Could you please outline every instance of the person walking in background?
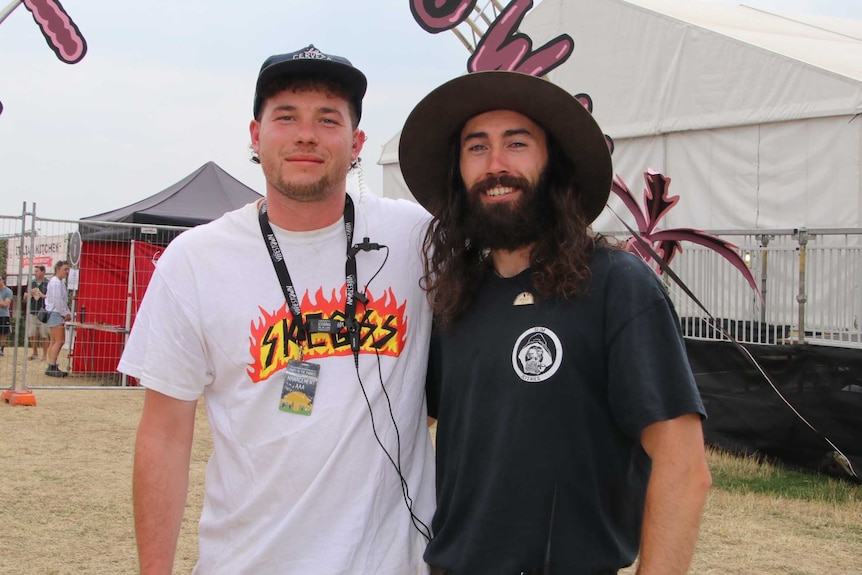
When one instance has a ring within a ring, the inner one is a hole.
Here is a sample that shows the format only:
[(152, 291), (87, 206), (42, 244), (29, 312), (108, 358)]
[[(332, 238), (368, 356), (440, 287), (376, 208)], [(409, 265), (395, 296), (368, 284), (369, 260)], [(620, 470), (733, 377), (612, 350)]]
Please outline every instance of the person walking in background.
[(50, 341), (48, 349), (48, 363), (45, 375), (53, 377), (66, 377), (69, 373), (58, 368), (58, 356), (65, 342), (65, 322), (71, 320), (71, 312), (68, 306), (68, 294), (66, 285), (64, 281), (68, 275), (70, 267), (66, 261), (60, 260), (54, 265), (54, 275), (48, 283), (47, 291), (45, 299), (45, 309), (50, 313), (46, 324), (49, 331)]
[[(418, 283), (422, 274), (421, 239), (430, 216), (418, 204), (347, 191), (347, 175), (363, 147), (366, 135), (358, 128), (367, 78), (346, 59), (309, 47), (293, 53), (273, 56), (264, 61), (257, 79), (250, 127), (252, 161), (261, 165), (266, 183), (266, 198), (183, 233), (167, 247), (149, 284), (118, 368), (147, 387), (136, 443), (133, 485), (135, 525), (141, 575), (171, 574), (188, 488), (189, 463), (197, 401), (203, 393), (213, 436), (213, 452), (207, 467), (205, 498), (199, 526), (199, 556), (195, 574), (424, 575), (429, 570), (422, 558), (434, 503), (433, 451), (426, 425), (424, 383), (431, 324), (430, 307)], [(241, 294), (227, 306), (225, 294)]]
[(435, 218), (425, 240), (427, 264), (423, 284), (429, 291), (436, 321), (428, 373), (429, 413), (437, 419), (437, 509), (432, 524), (434, 536), (424, 555), (436, 574), (496, 575), (522, 573), (549, 575), (610, 575), (638, 560), (638, 575), (680, 575), (688, 570), (710, 479), (701, 425), (705, 412), (689, 366), (678, 319), (662, 282), (639, 257), (611, 246), (588, 227), (604, 208), (611, 188), (612, 166), (603, 132), (577, 99), (545, 79), (513, 72), (496, 71), (467, 74), (434, 90), (413, 109), (400, 136), (400, 165), (408, 187)]
[(34, 360), (39, 358), (39, 348), (42, 347), (42, 359), (46, 360), (48, 356), (49, 341), (50, 337), (47, 322), (43, 322), (38, 319), (38, 314), (45, 306), (45, 298), (47, 291), (48, 281), (45, 277), (45, 265), (35, 265), (34, 270), (34, 277), (30, 281), (27, 296), (29, 300), (28, 310), (30, 315), (28, 323), (28, 334), (32, 352), (29, 359)]
[(0, 274), (0, 356), (5, 355), (5, 347), (8, 343), (9, 334), (11, 333), (11, 314), (14, 294), (11, 289), (6, 286), (6, 275)]

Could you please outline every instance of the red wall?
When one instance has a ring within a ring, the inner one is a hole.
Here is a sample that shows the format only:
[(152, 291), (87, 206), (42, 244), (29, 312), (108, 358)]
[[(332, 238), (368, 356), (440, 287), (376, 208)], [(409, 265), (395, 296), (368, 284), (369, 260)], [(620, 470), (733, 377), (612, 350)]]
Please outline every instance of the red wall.
[[(76, 320), (87, 324), (94, 323), (125, 327), (127, 305), (131, 242), (84, 242), (79, 267), (79, 283), (75, 302)], [(77, 327), (72, 360), (72, 371), (78, 373), (110, 373), (115, 371), (122, 352), (125, 339), (124, 334)], [(136, 241), (134, 245), (135, 252), (134, 281), (131, 296), (131, 316), (133, 321), (155, 267), (153, 262), (165, 247)]]

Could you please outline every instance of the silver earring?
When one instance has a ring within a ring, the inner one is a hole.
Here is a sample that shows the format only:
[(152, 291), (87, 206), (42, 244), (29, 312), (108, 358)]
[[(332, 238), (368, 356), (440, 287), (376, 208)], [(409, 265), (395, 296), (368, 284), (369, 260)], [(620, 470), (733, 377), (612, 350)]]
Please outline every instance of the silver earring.
[(255, 164), (260, 164), (260, 158), (258, 153), (253, 147), (250, 143), (248, 147), (250, 152), (250, 156), (249, 161)]

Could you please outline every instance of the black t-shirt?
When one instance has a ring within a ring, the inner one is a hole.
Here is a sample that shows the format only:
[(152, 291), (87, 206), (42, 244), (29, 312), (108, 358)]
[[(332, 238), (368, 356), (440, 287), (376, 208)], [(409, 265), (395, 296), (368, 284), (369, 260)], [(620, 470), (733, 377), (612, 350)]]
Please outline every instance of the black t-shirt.
[(498, 575), (543, 567), (550, 542), (550, 573), (573, 575), (613, 571), (631, 564), (637, 555), (650, 461), (639, 442), (640, 431), (649, 424), (689, 413), (705, 413), (687, 361), (677, 316), (660, 280), (639, 258), (623, 251), (599, 249), (592, 256), (589, 293), (566, 301), (537, 301), (532, 305), (513, 305), (530, 298), (518, 295), (532, 290), (528, 271), (507, 280), (489, 273), (468, 312), (446, 333), (433, 335), (428, 380), (429, 413), (437, 418), (437, 477), (438, 507), (432, 523), (435, 536), (424, 554), (427, 562), (460, 575)]
[(46, 279), (41, 282), (35, 279), (31, 279), (29, 286), (29, 289), (38, 288), (44, 296), (38, 299), (30, 296), (29, 307), (29, 312), (34, 315), (40, 309), (44, 308), (45, 303), (45, 299), (44, 297), (47, 293), (48, 280)]

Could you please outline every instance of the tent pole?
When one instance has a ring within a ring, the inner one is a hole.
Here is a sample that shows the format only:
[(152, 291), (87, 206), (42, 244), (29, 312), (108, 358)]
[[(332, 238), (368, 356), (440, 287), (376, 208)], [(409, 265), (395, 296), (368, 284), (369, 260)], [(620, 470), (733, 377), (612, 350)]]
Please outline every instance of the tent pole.
[[(128, 340), (131, 324), (131, 316), (133, 299), (135, 266), (135, 241), (133, 238), (130, 243), (129, 277), (127, 287), (127, 298), (125, 324), (125, 332), (123, 342), (124, 349)], [(122, 375), (121, 384), (123, 387), (127, 387), (127, 376), (124, 372)]]

